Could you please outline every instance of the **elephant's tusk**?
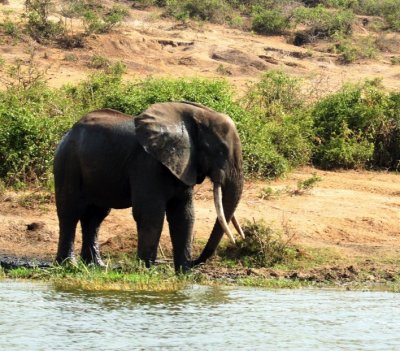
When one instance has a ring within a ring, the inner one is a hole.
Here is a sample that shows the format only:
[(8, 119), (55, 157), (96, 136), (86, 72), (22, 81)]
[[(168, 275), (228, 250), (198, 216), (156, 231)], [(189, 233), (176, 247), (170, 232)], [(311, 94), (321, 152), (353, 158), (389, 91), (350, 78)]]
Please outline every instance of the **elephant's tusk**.
[(214, 202), (217, 214), (218, 219), (221, 226), (224, 231), (228, 236), (233, 243), (235, 243), (235, 240), (229, 228), (224, 214), (222, 202), (222, 196), (221, 185), (216, 183), (214, 185)]
[(232, 217), (232, 222), (235, 228), (242, 238), (245, 239), (245, 235), (238, 221), (235, 216), (234, 214)]

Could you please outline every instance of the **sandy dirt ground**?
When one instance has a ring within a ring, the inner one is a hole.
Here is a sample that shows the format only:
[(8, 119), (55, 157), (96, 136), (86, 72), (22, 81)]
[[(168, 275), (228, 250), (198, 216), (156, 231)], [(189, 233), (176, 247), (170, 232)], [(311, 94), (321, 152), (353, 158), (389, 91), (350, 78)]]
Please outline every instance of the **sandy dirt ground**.
[[(331, 249), (348, 259), (357, 258), (375, 259), (379, 260), (384, 257), (398, 257), (400, 253), (400, 175), (389, 173), (368, 172), (364, 171), (330, 172), (321, 171), (310, 168), (305, 168), (291, 173), (286, 179), (269, 182), (246, 182), (242, 199), (236, 213), (240, 222), (262, 220), (291, 239), (293, 243), (306, 247)], [(6, 193), (2, 195), (0, 206), (0, 253), (32, 257), (54, 257), (57, 248), (58, 232), (58, 224), (54, 204), (40, 204), (28, 200), (38, 196), (34, 193)], [(129, 209), (124, 210), (113, 210), (103, 223), (100, 234), (100, 243), (103, 253), (132, 252), (136, 244), (136, 228)], [(215, 219), (215, 211), (213, 205), (211, 184), (206, 182), (196, 188), (196, 220), (194, 234), (196, 240), (205, 241), (208, 237)], [(316, 173), (321, 179), (311, 190), (299, 195), (294, 195), (298, 182), (309, 178)], [(162, 233), (162, 246), (167, 253), (170, 246), (167, 222)], [(274, 189), (276, 195), (268, 199), (263, 199), (264, 188)], [(76, 240), (77, 251), (79, 252), (81, 239), (79, 229)]]

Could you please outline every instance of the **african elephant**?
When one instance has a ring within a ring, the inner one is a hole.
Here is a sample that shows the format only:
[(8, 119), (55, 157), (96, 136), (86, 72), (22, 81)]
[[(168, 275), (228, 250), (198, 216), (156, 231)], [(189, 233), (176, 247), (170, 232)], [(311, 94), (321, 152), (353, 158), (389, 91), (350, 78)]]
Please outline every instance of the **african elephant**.
[[(82, 244), (81, 257), (85, 262), (103, 265), (99, 252), (98, 231), (101, 223), (109, 213), (111, 208), (119, 209), (132, 207), (138, 233), (138, 255), (148, 267), (156, 260), (157, 249), (166, 213), (173, 249), (174, 264), (177, 271), (185, 271), (191, 267), (206, 261), (214, 252), (225, 231), (234, 242), (227, 223), (231, 220), (239, 233), (244, 235), (233, 214), (241, 197), (243, 182), (241, 143), (233, 121), (225, 114), (218, 113), (202, 105), (188, 102), (155, 103), (138, 116), (133, 117), (111, 109), (103, 109), (90, 112), (74, 125), (63, 138), (56, 150), (54, 165), (55, 191), (60, 233), (56, 261), (74, 260), (74, 241), (77, 222), (80, 221), (82, 230)], [(193, 186), (204, 181), (208, 176), (214, 184), (214, 195), (217, 212), (217, 219), (205, 248), (197, 260), (191, 261), (191, 242), (194, 219), (193, 198)]]

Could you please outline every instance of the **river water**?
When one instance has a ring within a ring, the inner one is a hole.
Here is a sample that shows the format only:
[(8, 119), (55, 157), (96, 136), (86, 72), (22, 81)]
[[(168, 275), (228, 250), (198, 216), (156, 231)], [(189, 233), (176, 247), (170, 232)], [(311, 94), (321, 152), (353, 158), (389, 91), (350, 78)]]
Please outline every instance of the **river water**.
[(400, 350), (400, 295), (386, 292), (360, 292), (325, 290), (268, 290), (252, 288), (232, 288), (196, 286), (173, 293), (135, 293), (129, 292), (91, 293), (79, 291), (59, 291), (46, 284), (9, 281), (0, 281), (0, 350), (8, 351), (21, 350), (180, 350), (375, 350)]

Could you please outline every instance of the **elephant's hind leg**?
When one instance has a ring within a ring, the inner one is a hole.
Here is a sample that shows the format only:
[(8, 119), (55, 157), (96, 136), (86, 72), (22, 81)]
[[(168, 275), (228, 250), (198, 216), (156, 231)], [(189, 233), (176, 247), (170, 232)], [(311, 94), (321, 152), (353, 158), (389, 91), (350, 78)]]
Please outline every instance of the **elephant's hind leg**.
[(158, 246), (163, 226), (165, 214), (165, 206), (156, 200), (151, 203), (149, 202), (138, 204), (133, 208), (133, 215), (137, 224), (138, 238), (138, 257), (145, 262), (146, 267), (149, 267), (156, 262)]
[(194, 211), (192, 197), (192, 188), (186, 190), (183, 194), (173, 199), (168, 203), (167, 210), (167, 218), (169, 225), (171, 239), (173, 247), (174, 263), (176, 272), (185, 272), (190, 268), (191, 262), (192, 233), (194, 221)]
[(76, 227), (79, 219), (79, 216), (75, 213), (68, 213), (64, 214), (59, 209), (58, 213), (59, 223), (59, 236), (58, 249), (56, 258), (56, 262), (61, 264), (69, 261), (73, 263), (75, 262), (74, 249), (74, 243)]
[(105, 266), (101, 258), (100, 253), (98, 241), (98, 236), (99, 228), (102, 222), (105, 218), (110, 212), (110, 208), (105, 208), (89, 205), (83, 215), (80, 217), (82, 232), (82, 244), (81, 257), (84, 262), (88, 264), (91, 263), (96, 264), (94, 265)]

